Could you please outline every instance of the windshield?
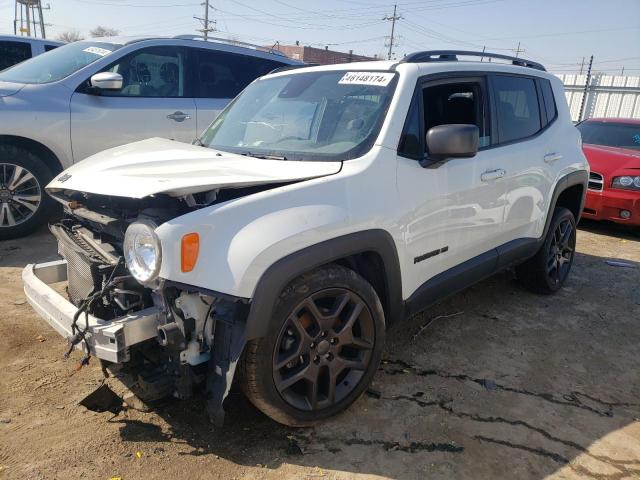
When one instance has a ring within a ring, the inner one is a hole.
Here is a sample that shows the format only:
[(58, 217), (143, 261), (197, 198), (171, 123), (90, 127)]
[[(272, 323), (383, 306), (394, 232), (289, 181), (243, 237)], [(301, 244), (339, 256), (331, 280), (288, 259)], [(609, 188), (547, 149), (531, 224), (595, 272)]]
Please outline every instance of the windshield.
[(257, 80), (244, 90), (220, 115), (203, 135), (201, 141), (203, 145), (216, 149), (259, 157), (280, 158), (291, 160), (345, 160), (359, 156), (370, 149), (379, 131), (396, 84), (396, 74), (391, 72), (361, 72), (326, 71), (322, 72), (298, 73)]
[(587, 121), (576, 126), (581, 132), (583, 143), (640, 150), (640, 125), (636, 124), (616, 123), (609, 123), (593, 121)]
[(113, 44), (100, 42), (75, 42), (55, 49), (26, 61), (0, 72), (0, 81), (36, 84), (50, 83), (66, 77), (78, 70), (109, 54), (121, 46)]

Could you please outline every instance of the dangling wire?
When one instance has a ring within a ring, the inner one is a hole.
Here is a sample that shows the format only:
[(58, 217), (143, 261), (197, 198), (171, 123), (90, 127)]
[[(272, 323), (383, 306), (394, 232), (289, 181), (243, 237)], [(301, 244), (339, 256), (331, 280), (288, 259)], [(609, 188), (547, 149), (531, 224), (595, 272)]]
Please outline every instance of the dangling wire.
[[(75, 346), (83, 341), (86, 351), (85, 356), (82, 358), (76, 370), (80, 370), (84, 365), (88, 365), (91, 357), (89, 345), (86, 335), (89, 328), (89, 310), (95, 301), (104, 297), (120, 278), (114, 278), (115, 274), (119, 267), (122, 261), (122, 257), (119, 257), (108, 279), (100, 290), (90, 295), (81, 302), (73, 318), (71, 326), (73, 336), (69, 340), (69, 349), (64, 355), (65, 359), (69, 357)], [(83, 312), (85, 316), (85, 325), (83, 330), (78, 325), (78, 320)]]

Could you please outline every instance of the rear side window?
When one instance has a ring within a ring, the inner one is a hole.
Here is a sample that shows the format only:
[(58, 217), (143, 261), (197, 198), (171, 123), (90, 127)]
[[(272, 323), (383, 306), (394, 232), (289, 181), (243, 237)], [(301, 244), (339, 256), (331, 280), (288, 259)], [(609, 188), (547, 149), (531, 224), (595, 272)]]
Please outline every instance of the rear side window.
[(255, 79), (284, 64), (275, 61), (254, 57), (211, 50), (197, 49), (194, 65), (195, 86), (196, 98), (214, 98), (229, 99), (233, 98)]
[(505, 143), (525, 139), (537, 133), (541, 128), (540, 112), (535, 82), (533, 79), (524, 77), (496, 75), (492, 80), (497, 115), (499, 143)]
[(0, 41), (0, 71), (32, 57), (31, 46), (29, 43), (24, 42), (4, 41)]
[(545, 79), (541, 79), (539, 80), (543, 98), (545, 110), (546, 112), (547, 124), (552, 122), (557, 116), (557, 111), (554, 97), (553, 92), (550, 81)]

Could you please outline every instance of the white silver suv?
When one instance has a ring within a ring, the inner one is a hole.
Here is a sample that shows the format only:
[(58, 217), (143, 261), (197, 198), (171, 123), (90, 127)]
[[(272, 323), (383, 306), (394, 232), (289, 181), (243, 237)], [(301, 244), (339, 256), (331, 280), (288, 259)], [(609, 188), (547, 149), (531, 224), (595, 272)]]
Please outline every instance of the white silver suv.
[(267, 48), (219, 39), (203, 41), (192, 36), (170, 38), (114, 37), (71, 43), (0, 72), (0, 240), (25, 235), (47, 220), (52, 201), (43, 194), (43, 187), (57, 174), (74, 163), (104, 149), (151, 137), (160, 137), (191, 143), (213, 120), (229, 101), (254, 79), (276, 68), (301, 64)]
[[(146, 396), (189, 396), (195, 384), (206, 383), (212, 419), (222, 418), (221, 405), (238, 367), (239, 383), (255, 405), (278, 422), (302, 426), (344, 410), (366, 389), (379, 364), (387, 326), (502, 269), (514, 267), (523, 283), (539, 293), (554, 293), (566, 282), (574, 257), (577, 219), (581, 211), (589, 174), (578, 131), (572, 124), (560, 81), (535, 62), (485, 53), (440, 51), (415, 53), (398, 62), (376, 62), (283, 70), (256, 80), (223, 111), (195, 146), (155, 138), (104, 151), (67, 170), (46, 188), (65, 207), (66, 217), (52, 228), (64, 260), (27, 266), (23, 274), (27, 299), (51, 326), (85, 352), (84, 363), (93, 355), (134, 375)], [(53, 290), (48, 284), (67, 280), (69, 300)], [(470, 55), (493, 57), (494, 62), (458, 61)]]

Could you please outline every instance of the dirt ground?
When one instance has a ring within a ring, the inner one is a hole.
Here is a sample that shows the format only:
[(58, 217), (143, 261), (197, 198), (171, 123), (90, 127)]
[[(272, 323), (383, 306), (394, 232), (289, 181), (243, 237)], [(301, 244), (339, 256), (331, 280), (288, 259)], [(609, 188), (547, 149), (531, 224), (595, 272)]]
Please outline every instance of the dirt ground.
[[(32, 311), (23, 296), (20, 273), (26, 263), (56, 258), (55, 243), (46, 230), (23, 240), (0, 242), (0, 479), (149, 479), (262, 478), (266, 479), (427, 478), (586, 478), (609, 479), (640, 478), (640, 239), (612, 226), (590, 224), (581, 226), (574, 269), (564, 290), (552, 297), (536, 296), (521, 289), (509, 273), (500, 274), (404, 323), (391, 327), (384, 361), (369, 392), (342, 415), (315, 428), (296, 430), (278, 425), (253, 408), (239, 392), (230, 395), (225, 429), (213, 431), (208, 424), (202, 399), (168, 401), (149, 413), (131, 410), (118, 414), (88, 412), (77, 402), (102, 382), (97, 361), (78, 372), (73, 369), (80, 355), (63, 361), (65, 342)], [(633, 268), (607, 265), (607, 259), (625, 259)]]

